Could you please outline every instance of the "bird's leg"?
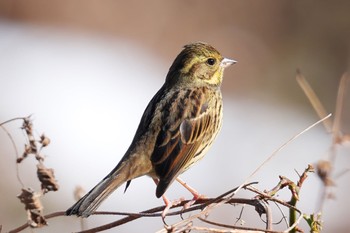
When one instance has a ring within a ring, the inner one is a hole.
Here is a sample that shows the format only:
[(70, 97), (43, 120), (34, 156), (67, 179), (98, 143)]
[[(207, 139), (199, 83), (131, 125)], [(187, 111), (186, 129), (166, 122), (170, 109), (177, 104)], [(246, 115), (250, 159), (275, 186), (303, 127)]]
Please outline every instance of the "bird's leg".
[[(162, 195), (162, 198), (164, 202), (165, 206), (165, 207), (162, 213), (162, 219), (164, 220), (165, 217), (172, 206), (175, 206), (181, 203), (184, 199), (185, 198), (181, 198), (179, 199), (174, 201), (170, 201), (165, 195)], [(158, 180), (154, 178), (153, 179), (156, 184), (158, 184)]]
[(193, 199), (185, 204), (183, 207), (183, 209), (186, 209), (190, 207), (199, 199), (204, 199), (208, 198), (204, 195), (201, 195), (200, 193), (190, 186), (180, 178), (178, 177), (175, 179), (190, 192), (192, 193), (193, 197)]
[(171, 201), (164, 195), (162, 195), (162, 198), (166, 206), (165, 207), (162, 213), (162, 218), (164, 219), (171, 207), (174, 206), (179, 205), (184, 199), (185, 198), (176, 199), (178, 200)]

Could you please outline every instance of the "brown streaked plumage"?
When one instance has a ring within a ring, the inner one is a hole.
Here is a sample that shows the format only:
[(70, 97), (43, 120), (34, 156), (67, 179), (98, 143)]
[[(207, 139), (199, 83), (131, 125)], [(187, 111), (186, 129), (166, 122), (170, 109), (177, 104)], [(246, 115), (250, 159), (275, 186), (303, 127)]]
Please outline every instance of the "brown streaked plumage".
[(177, 177), (205, 155), (213, 142), (221, 127), (222, 119), (222, 98), (220, 89), (224, 68), (236, 62), (225, 58), (214, 48), (206, 43), (198, 42), (186, 46), (176, 58), (169, 70), (164, 84), (149, 103), (143, 115), (131, 145), (119, 163), (105, 178), (68, 210), (65, 214), (87, 217), (95, 211), (102, 201), (121, 185), (127, 181), (127, 187), (131, 180), (144, 175), (148, 175), (158, 181), (156, 192), (156, 197), (161, 197), (170, 185)]

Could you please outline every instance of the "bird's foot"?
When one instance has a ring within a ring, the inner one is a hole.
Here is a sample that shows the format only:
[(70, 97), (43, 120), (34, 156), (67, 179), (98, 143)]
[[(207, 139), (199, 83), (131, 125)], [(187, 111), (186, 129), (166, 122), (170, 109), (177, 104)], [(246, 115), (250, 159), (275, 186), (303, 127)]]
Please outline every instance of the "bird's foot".
[(161, 215), (164, 222), (164, 220), (171, 207), (179, 205), (179, 204), (185, 200), (183, 197), (179, 199), (172, 201), (170, 201), (164, 194), (162, 197), (165, 204), (165, 207)]
[(202, 200), (207, 199), (208, 197), (204, 195), (202, 195), (198, 193), (196, 193), (195, 195), (194, 193), (193, 199), (185, 204), (182, 209), (182, 211), (183, 211), (191, 207), (196, 201), (201, 199)]

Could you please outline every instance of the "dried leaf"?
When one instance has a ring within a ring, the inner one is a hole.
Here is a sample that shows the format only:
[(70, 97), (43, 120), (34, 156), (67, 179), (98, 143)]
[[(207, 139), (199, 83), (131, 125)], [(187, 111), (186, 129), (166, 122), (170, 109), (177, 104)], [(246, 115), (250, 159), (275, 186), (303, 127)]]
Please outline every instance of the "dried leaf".
[(42, 213), (35, 210), (30, 210), (32, 211), (28, 211), (28, 217), (30, 221), (30, 226), (33, 228), (39, 228), (48, 225), (46, 220), (42, 214)]
[(332, 165), (330, 161), (323, 160), (319, 160), (316, 166), (316, 168), (318, 176), (324, 184), (326, 186), (335, 186), (335, 182), (331, 179), (330, 175), (332, 170)]
[(28, 188), (29, 189), (22, 189), (22, 193), (21, 194), (17, 196), (24, 205), (26, 210), (31, 210), (33, 209), (42, 210), (42, 206), (40, 200), (39, 201), (40, 194), (34, 192), (32, 189)]
[(17, 158), (17, 163), (21, 163), (28, 155), (32, 153), (31, 146), (30, 146), (27, 144), (25, 144), (24, 152), (23, 152), (22, 156)]
[(40, 137), (40, 142), (42, 145), (42, 147), (45, 147), (49, 145), (50, 143), (50, 139), (44, 134), (43, 133)]
[(44, 193), (48, 192), (49, 191), (57, 191), (59, 187), (59, 186), (56, 180), (55, 181), (54, 170), (52, 169), (47, 168), (41, 163), (40, 162), (37, 166), (37, 175), (41, 183), (41, 187)]
[(33, 133), (33, 125), (31, 120), (30, 117), (26, 117), (28, 118), (24, 118), (22, 126), (22, 130), (23, 129), (25, 130), (27, 134), (32, 135)]
[(20, 200), (25, 206), (25, 210), (27, 211), (28, 219), (30, 226), (36, 228), (41, 227), (45, 225), (47, 225), (47, 223), (45, 219), (42, 214), (43, 207), (41, 203), (39, 198), (41, 195), (37, 193), (35, 193), (32, 189), (28, 188), (29, 189), (22, 189), (22, 193), (21, 194), (17, 196)]

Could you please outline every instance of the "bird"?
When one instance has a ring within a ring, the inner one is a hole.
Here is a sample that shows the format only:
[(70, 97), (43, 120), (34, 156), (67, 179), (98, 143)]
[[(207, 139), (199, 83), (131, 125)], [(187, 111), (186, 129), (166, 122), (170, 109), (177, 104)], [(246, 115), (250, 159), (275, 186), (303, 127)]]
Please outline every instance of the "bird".
[[(194, 42), (184, 46), (170, 67), (164, 83), (148, 104), (142, 116), (134, 137), (128, 149), (116, 167), (100, 182), (70, 208), (66, 211), (65, 215), (76, 215), (82, 217), (89, 217), (109, 195), (126, 182), (126, 190), (133, 179), (146, 175), (152, 177), (157, 186), (155, 194), (157, 198), (163, 197), (166, 207), (163, 212), (163, 219), (166, 214), (166, 209), (170, 208), (171, 204), (164, 194), (170, 185), (184, 172), (204, 156), (213, 143), (222, 126), (223, 106), (220, 87), (222, 83), (224, 70), (237, 61), (225, 58), (212, 46), (204, 42)], [(194, 201), (200, 197), (188, 187), (194, 196)]]

